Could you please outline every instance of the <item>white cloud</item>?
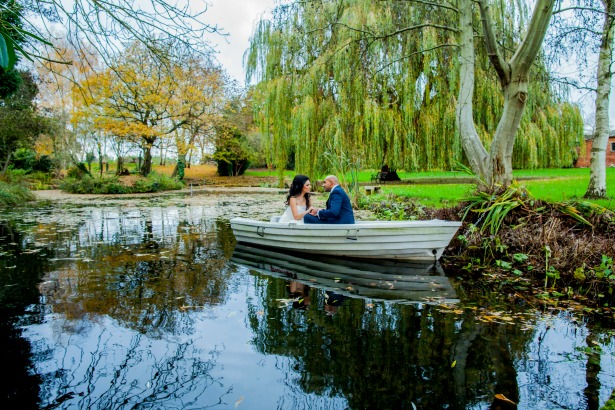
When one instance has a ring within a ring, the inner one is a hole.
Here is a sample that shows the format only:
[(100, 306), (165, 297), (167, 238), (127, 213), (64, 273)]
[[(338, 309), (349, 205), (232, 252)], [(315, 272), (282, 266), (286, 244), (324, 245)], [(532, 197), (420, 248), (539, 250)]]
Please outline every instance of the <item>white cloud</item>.
[(245, 71), (243, 65), (243, 56), (249, 45), (249, 39), (253, 33), (254, 24), (264, 16), (269, 16), (275, 5), (275, 0), (210, 0), (211, 4), (204, 16), (209, 24), (216, 25), (229, 34), (225, 39), (215, 34), (211, 35), (209, 39), (219, 52), (217, 59), (227, 71), (229, 75), (243, 84), (245, 79)]

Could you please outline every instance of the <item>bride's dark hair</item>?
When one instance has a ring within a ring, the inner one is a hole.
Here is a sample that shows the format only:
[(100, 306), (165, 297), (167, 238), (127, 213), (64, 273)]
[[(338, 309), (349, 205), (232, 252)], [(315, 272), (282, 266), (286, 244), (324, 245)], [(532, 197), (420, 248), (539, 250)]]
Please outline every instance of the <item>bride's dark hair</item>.
[[(295, 197), (299, 195), (302, 191), (304, 185), (309, 179), (307, 175), (297, 174), (294, 178), (291, 184), (286, 200), (285, 204), (289, 206), (289, 201), (291, 197)], [(305, 194), (306, 205), (306, 209), (310, 207), (310, 202), (309, 193)]]

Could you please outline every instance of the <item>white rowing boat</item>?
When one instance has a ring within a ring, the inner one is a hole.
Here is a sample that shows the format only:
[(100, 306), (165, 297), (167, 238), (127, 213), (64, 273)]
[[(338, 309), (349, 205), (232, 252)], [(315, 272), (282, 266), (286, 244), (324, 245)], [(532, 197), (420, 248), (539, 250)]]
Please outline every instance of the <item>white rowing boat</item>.
[(461, 225), (461, 222), (437, 220), (419, 221), (359, 221), (354, 224), (300, 224), (260, 221), (242, 218), (232, 218), (230, 223), (237, 242), (307, 253), (350, 257), (354, 258), (395, 259), (426, 261), (438, 260)]

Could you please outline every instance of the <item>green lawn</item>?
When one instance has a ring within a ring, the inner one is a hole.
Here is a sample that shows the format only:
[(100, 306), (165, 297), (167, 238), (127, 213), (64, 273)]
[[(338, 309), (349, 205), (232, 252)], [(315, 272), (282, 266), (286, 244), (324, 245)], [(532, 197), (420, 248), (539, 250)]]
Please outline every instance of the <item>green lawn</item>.
[(417, 184), (415, 185), (381, 185), (381, 193), (373, 198), (385, 197), (389, 194), (414, 198), (417, 201), (426, 206), (440, 208), (442, 207), (453, 206), (458, 203), (460, 199), (471, 194), (475, 187), (473, 184)]
[[(561, 201), (573, 199), (582, 199), (589, 182), (589, 169), (553, 169), (523, 170), (515, 171), (514, 176), (519, 177), (538, 178), (540, 179), (522, 180), (520, 184), (525, 185), (529, 192), (536, 198), (551, 201)], [(453, 205), (473, 190), (474, 184), (425, 184), (405, 185), (381, 184), (382, 196), (390, 193), (413, 197), (425, 205), (439, 207)], [(615, 168), (607, 168), (607, 193), (612, 198), (605, 200), (590, 200), (593, 202), (615, 211)], [(416, 181), (417, 179), (430, 177), (441, 178), (449, 176), (455, 178), (452, 172), (434, 173), (403, 173), (397, 172), (399, 176), (404, 180)]]
[[(442, 171), (431, 171), (415, 172), (397, 171), (398, 176), (403, 180), (411, 181), (413, 184), (403, 185), (380, 183), (382, 193), (375, 197), (385, 196), (390, 193), (415, 198), (426, 206), (432, 206), (441, 207), (453, 205), (472, 192), (475, 186), (464, 182), (468, 175), (462, 172)], [(559, 201), (582, 198), (588, 186), (590, 170), (586, 168), (568, 168), (566, 169), (552, 169), (518, 170), (514, 171), (514, 177), (523, 178), (520, 182), (537, 198), (552, 201)], [(615, 168), (607, 168), (607, 192), (612, 199), (590, 201), (611, 209), (615, 209)], [(277, 176), (276, 170), (248, 170), (245, 174), (249, 176)], [(369, 183), (376, 170), (364, 170), (359, 173), (359, 183)], [(448, 179), (452, 183), (440, 184), (429, 184), (428, 179), (444, 179)], [(292, 179), (296, 173), (295, 171), (285, 171), (286, 179)], [(461, 183), (454, 183), (454, 179), (459, 179)]]
[[(434, 178), (448, 178), (467, 177), (469, 176), (461, 172), (445, 171), (430, 171), (412, 172), (408, 172), (401, 170), (403, 171), (397, 171), (397, 175), (403, 180), (412, 180)], [(379, 172), (375, 170), (365, 170), (359, 172), (359, 181), (362, 183), (366, 183), (371, 182), (371, 177)]]

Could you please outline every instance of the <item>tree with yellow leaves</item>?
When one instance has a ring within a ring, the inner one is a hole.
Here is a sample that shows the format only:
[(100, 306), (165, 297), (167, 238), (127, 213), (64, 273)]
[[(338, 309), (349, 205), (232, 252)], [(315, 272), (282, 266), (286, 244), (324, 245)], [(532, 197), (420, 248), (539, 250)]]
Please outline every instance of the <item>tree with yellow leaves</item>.
[[(82, 84), (85, 106), (94, 119), (95, 126), (104, 132), (138, 144), (143, 151), (143, 163), (140, 174), (145, 175), (151, 173), (152, 157), (151, 150), (161, 138), (175, 138), (179, 154), (185, 157), (203, 124), (216, 112), (217, 100), (222, 98), (224, 78), (219, 70), (211, 62), (192, 54), (179, 44), (162, 41), (154, 41), (146, 47), (141, 43), (133, 43), (127, 47), (122, 59), (105, 71), (90, 76)], [(160, 55), (166, 56), (161, 62)]]
[(225, 88), (226, 79), (221, 70), (206, 62), (201, 59), (190, 58), (180, 67), (174, 69), (174, 78), (177, 84), (176, 98), (171, 101), (176, 105), (175, 110), (183, 114), (172, 121), (176, 123), (183, 122), (173, 133), (174, 144), (177, 151), (178, 158), (177, 165), (172, 176), (178, 175), (181, 180), (183, 176), (182, 170), (200, 140), (212, 142), (215, 131), (215, 125), (220, 119), (220, 114), (225, 98)]

